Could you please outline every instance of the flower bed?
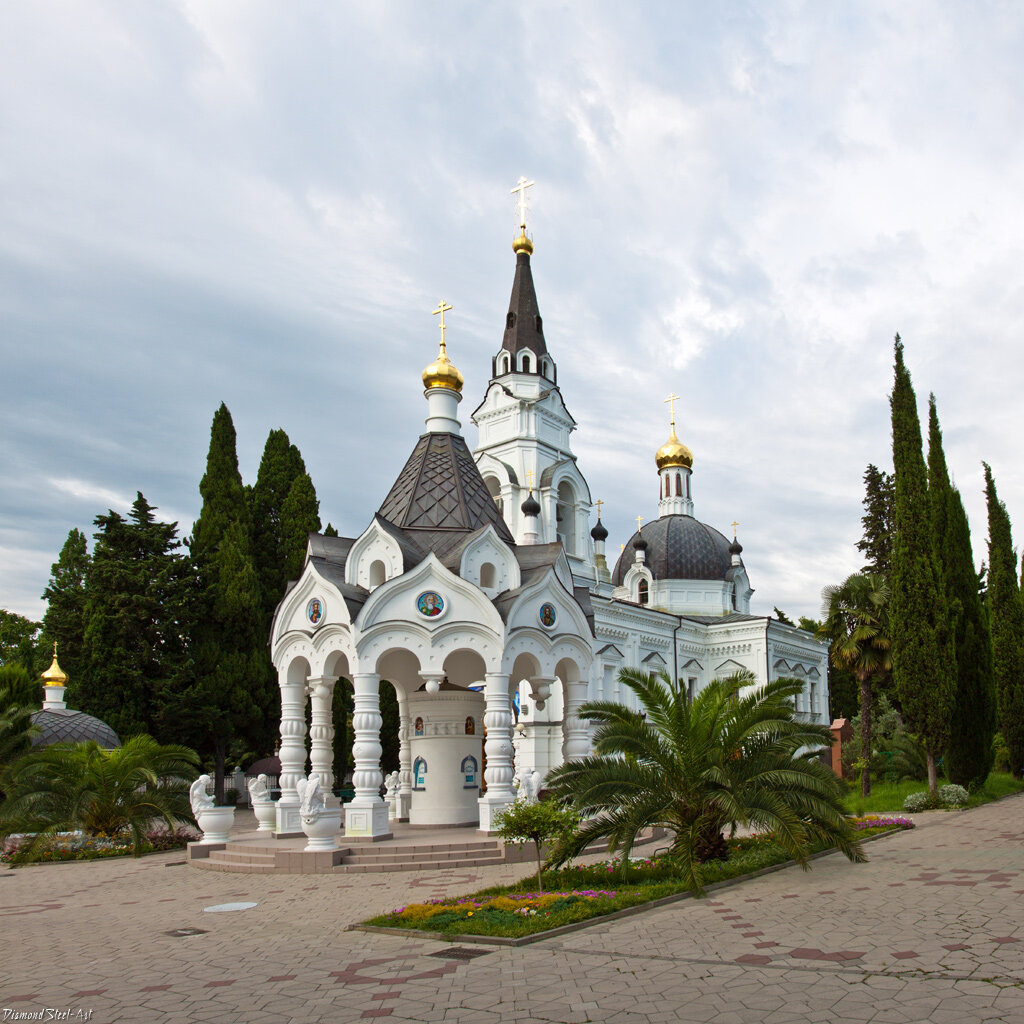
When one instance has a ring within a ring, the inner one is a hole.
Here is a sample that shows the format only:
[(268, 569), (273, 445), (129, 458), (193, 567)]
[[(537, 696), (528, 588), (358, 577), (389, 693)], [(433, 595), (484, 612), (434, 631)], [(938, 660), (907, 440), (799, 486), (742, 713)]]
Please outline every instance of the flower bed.
[[(13, 836), (5, 840), (0, 855), (0, 863), (12, 865), (32, 863), (49, 863), (99, 859), (133, 855), (131, 835), (122, 834), (114, 836), (102, 835), (91, 836), (81, 832), (56, 834), (36, 848), (30, 859), (18, 858), (18, 851), (20, 844), (19, 837)], [(202, 837), (195, 829), (184, 827), (171, 831), (165, 829), (152, 829), (146, 833), (142, 849), (143, 854), (166, 851), (183, 848)]]
[(852, 825), (857, 832), (881, 832), (885, 831), (913, 829), (915, 826), (914, 822), (901, 816), (887, 815), (867, 815), (852, 819)]

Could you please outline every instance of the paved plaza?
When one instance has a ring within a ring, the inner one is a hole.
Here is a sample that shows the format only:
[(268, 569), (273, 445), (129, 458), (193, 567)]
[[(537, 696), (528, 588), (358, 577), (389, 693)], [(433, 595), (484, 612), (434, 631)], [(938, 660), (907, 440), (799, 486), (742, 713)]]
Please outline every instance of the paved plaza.
[[(454, 871), (373, 875), (231, 875), (187, 869), (179, 852), (141, 859), (45, 866), (0, 872), (3, 957), (0, 966), (0, 1010), (7, 1011), (72, 1010), (69, 1020), (270, 1024), (363, 1020), (489, 1022), (707, 1022), (715, 1024), (788, 1024), (861, 1022), (959, 1024), (981, 1021), (1024, 1022), (1024, 798), (1016, 797), (969, 812), (920, 814), (917, 829), (869, 845), (870, 863), (856, 866), (835, 855), (817, 860), (809, 873), (793, 867), (713, 893), (707, 900), (690, 900), (523, 947), (464, 946), (346, 930), (349, 923), (412, 900), (472, 890), (517, 876), (522, 864)], [(256, 902), (256, 908), (207, 914), (203, 908), (231, 902)]]

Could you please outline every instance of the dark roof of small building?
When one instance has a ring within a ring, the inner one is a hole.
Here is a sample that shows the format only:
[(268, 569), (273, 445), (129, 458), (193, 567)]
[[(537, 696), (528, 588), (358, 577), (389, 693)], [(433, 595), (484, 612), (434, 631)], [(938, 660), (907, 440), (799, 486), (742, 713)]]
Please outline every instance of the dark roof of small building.
[(407, 462), (377, 513), (379, 517), (415, 538), (415, 546), (425, 551), (445, 550), (461, 540), (463, 536), (491, 524), (501, 540), (510, 545), (515, 544), (512, 535), (487, 488), (464, 439), (459, 435), (444, 433), (429, 433), (421, 436)]
[[(725, 580), (731, 565), (730, 541), (718, 531), (690, 516), (672, 515), (660, 517), (642, 528), (642, 540), (647, 542), (645, 561), (655, 579)], [(641, 538), (641, 530), (630, 538), (616, 564), (613, 575), (614, 585), (620, 586), (635, 559), (634, 547)]]
[(76, 743), (90, 741), (96, 741), (103, 749), (113, 749), (121, 746), (121, 742), (115, 731), (106, 723), (99, 719), (74, 709), (43, 709), (32, 714), (32, 723), (41, 730), (31, 740), (33, 746), (46, 746), (62, 742)]

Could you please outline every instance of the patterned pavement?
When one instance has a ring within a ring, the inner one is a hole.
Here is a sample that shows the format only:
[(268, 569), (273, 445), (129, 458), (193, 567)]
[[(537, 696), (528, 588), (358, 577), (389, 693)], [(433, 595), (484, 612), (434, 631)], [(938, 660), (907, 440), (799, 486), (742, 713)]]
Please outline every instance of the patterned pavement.
[[(188, 869), (179, 852), (147, 858), (0, 870), (0, 1021), (48, 1008), (71, 1012), (65, 1020), (232, 1024), (280, 1024), (389, 1018), (388, 1024), (411, 1022), (694, 1022), (748, 1024), (1024, 1022), (1024, 796), (966, 812), (919, 814), (917, 830), (869, 845), (870, 863), (854, 866), (837, 855), (815, 861), (811, 871), (789, 868), (715, 893), (706, 900), (684, 902), (523, 947), (463, 946), (345, 930), (348, 924), (413, 899), (472, 890), (523, 874), (523, 865), (384, 875), (229, 875)], [(257, 907), (230, 913), (204, 913), (205, 906), (254, 901)]]

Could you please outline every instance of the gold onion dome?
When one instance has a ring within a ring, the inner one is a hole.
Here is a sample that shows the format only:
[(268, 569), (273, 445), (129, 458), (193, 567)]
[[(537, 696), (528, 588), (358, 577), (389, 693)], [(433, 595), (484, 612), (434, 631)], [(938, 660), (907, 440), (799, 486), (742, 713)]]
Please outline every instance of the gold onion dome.
[(656, 463), (659, 470), (666, 468), (675, 468), (679, 467), (691, 469), (693, 462), (693, 452), (677, 438), (673, 423), (668, 440), (656, 452)]
[(463, 375), (447, 357), (446, 345), (442, 340), (436, 360), (423, 370), (422, 379), (425, 388), (442, 387), (461, 393), (464, 383)]
[(60, 667), (57, 658), (57, 651), (55, 642), (52, 664), (42, 675), (42, 681), (45, 686), (65, 686), (69, 677)]
[(514, 240), (513, 245), (514, 252), (518, 255), (519, 253), (532, 254), (534, 250), (534, 246), (532, 240), (527, 236), (525, 227), (523, 227), (518, 237)]

